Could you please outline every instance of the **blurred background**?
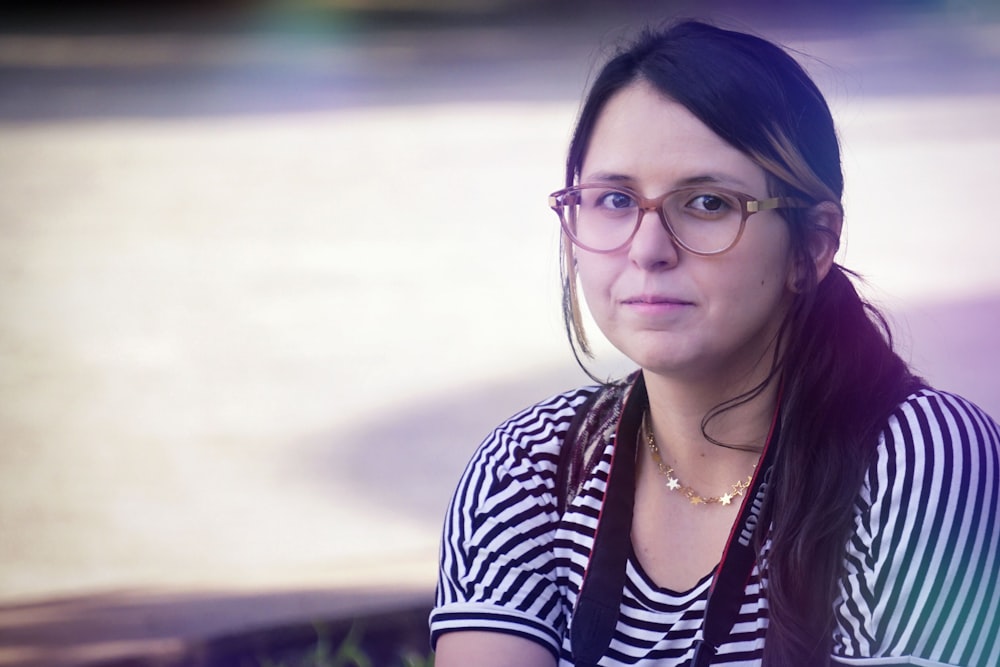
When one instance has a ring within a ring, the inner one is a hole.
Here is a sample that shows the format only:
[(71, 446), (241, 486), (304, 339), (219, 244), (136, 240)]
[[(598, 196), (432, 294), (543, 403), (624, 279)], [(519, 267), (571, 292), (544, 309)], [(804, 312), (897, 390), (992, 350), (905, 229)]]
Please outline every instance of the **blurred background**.
[[(562, 158), (588, 77), (610, 50), (644, 24), (680, 15), (699, 17), (778, 40), (796, 51), (827, 95), (841, 128), (847, 184), (847, 238), (839, 260), (868, 278), (867, 293), (890, 313), (903, 354), (935, 385), (963, 394), (999, 416), (1000, 243), (995, 182), (1000, 155), (1000, 12), (994, 0), (955, 0), (619, 2), (552, 0), (288, 0), (281, 2), (134, 3), (3, 3), (0, 15), (0, 665), (73, 663), (174, 651), (192, 639), (432, 600), (439, 524), (458, 476), (478, 441), (504, 417), (548, 395), (586, 382), (565, 344), (559, 312), (557, 219), (546, 206), (546, 194), (562, 185)], [(605, 346), (594, 366), (606, 374), (626, 367)]]

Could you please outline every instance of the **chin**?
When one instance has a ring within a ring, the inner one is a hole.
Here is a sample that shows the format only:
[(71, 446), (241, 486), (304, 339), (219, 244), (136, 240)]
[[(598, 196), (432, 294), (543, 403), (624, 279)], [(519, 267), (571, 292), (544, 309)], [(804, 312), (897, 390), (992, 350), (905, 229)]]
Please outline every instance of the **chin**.
[(624, 352), (633, 362), (646, 372), (664, 376), (689, 377), (693, 374), (697, 375), (705, 373), (710, 364), (706, 364), (705, 360), (697, 356), (677, 354), (664, 354), (662, 348), (660, 350), (630, 353)]

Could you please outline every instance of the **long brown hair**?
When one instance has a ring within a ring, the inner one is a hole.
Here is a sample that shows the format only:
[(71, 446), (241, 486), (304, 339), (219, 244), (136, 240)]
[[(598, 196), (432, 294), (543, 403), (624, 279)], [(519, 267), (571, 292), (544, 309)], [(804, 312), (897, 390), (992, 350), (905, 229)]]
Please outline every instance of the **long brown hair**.
[[(769, 620), (763, 664), (768, 667), (828, 664), (833, 626), (833, 604), (855, 500), (878, 439), (880, 425), (892, 409), (920, 384), (894, 350), (885, 318), (858, 294), (849, 271), (837, 265), (819, 282), (809, 246), (824, 229), (813, 225), (805, 209), (783, 209), (796, 259), (802, 270), (793, 303), (778, 332), (780, 354), (763, 384), (706, 414), (702, 429), (717, 414), (749, 398), (771, 382), (783, 381), (783, 421), (766, 515), (771, 521), (766, 554), (758, 543), (759, 558), (765, 562)], [(839, 207), (843, 189), (839, 146), (830, 110), (816, 85), (791, 55), (765, 39), (696, 22), (682, 22), (660, 30), (647, 30), (606, 64), (595, 79), (582, 108), (567, 158), (566, 185), (576, 183), (596, 120), (612, 95), (639, 79), (685, 107), (724, 140), (745, 153), (768, 173), (769, 196), (789, 196), (814, 204), (834, 201)], [(572, 250), (564, 238), (562, 268), (564, 321), (577, 361), (590, 354), (580, 315)]]

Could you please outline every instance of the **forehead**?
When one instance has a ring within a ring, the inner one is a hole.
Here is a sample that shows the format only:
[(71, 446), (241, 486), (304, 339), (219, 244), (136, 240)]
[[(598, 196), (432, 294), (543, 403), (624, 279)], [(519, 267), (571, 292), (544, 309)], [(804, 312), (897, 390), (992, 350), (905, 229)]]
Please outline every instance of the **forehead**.
[(581, 169), (581, 181), (604, 180), (609, 176), (632, 181), (637, 185), (669, 187), (679, 181), (708, 176), (719, 176), (735, 185), (751, 188), (763, 187), (766, 181), (764, 170), (746, 155), (725, 141), (682, 105), (660, 93), (647, 82), (637, 81), (615, 93), (604, 106), (593, 128)]

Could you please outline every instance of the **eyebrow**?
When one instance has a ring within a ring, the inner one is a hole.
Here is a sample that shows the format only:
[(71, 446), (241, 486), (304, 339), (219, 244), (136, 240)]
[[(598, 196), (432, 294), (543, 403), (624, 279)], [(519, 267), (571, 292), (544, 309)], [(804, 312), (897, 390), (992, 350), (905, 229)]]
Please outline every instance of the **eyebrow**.
[(634, 181), (631, 177), (621, 174), (602, 172), (598, 172), (585, 179), (580, 179), (584, 182), (592, 182), (596, 181), (605, 182), (630, 182)]
[[(738, 178), (729, 175), (706, 173), (681, 179), (673, 186), (680, 188), (697, 185), (710, 184), (726, 186), (733, 186), (746, 189), (751, 186)], [(610, 172), (598, 172), (589, 176), (584, 182), (602, 182), (627, 184), (634, 183), (635, 179), (628, 175)]]

